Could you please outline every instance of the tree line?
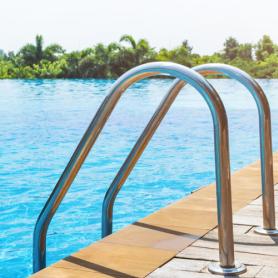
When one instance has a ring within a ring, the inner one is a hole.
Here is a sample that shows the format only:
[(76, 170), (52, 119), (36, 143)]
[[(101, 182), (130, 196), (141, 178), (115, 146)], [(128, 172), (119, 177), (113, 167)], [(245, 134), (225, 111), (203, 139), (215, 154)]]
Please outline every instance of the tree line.
[(115, 78), (131, 68), (140, 64), (153, 61), (172, 61), (190, 67), (207, 63), (224, 63), (236, 66), (247, 72), (257, 78), (278, 78), (278, 47), (268, 35), (264, 35), (256, 44), (244, 43), (239, 43), (234, 37), (229, 37), (224, 43), (222, 50), (211, 55), (201, 55), (194, 53), (192, 47), (187, 40), (183, 41), (180, 45), (175, 48), (169, 50), (164, 48), (157, 50), (150, 46), (149, 42), (145, 39), (136, 40), (130, 35), (123, 35), (118, 42), (113, 42), (107, 45), (100, 43), (92, 47), (84, 49), (80, 51), (66, 52), (64, 48), (58, 44), (51, 44), (45, 47), (42, 35), (37, 35), (34, 44), (29, 43), (25, 45), (17, 52), (10, 52), (6, 53), (0, 49), (0, 79), (11, 78)]

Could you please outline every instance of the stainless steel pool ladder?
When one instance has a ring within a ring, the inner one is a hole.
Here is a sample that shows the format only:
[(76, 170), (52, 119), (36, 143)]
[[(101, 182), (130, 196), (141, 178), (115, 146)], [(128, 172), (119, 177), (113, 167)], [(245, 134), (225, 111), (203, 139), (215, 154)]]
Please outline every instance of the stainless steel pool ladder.
[[(258, 109), (259, 119), (260, 143), (261, 167), (261, 175), (263, 207), (263, 227), (257, 227), (254, 232), (267, 235), (278, 235), (275, 222), (275, 211), (274, 190), (273, 171), (272, 143), (271, 126), (271, 117), (270, 108), (266, 97), (262, 89), (257, 82), (246, 73), (235, 67), (223, 64), (206, 64), (192, 68), (204, 76), (222, 75), (236, 80), (242, 84), (251, 94), (255, 101)], [(113, 208), (116, 197), (133, 168), (158, 126), (152, 127), (156, 122), (160, 122), (166, 114), (169, 107), (169, 102), (166, 98), (158, 109), (136, 143), (134, 147), (105, 194), (102, 211), (102, 236), (104, 237), (112, 233), (113, 217)], [(176, 80), (168, 93), (169, 97), (174, 95), (176, 96), (186, 83), (181, 80)]]
[[(231, 193), (229, 152), (228, 135), (228, 126), (226, 113), (220, 98), (212, 86), (200, 75), (186, 67), (171, 63), (150, 63), (135, 68), (129, 71), (118, 79), (112, 88), (110, 94), (106, 97), (84, 135), (43, 209), (36, 223), (34, 234), (33, 267), (35, 272), (45, 267), (46, 255), (46, 236), (48, 227), (51, 220), (67, 191), (73, 181), (85, 159), (120, 97), (125, 90), (133, 83), (144, 78), (161, 74), (168, 74), (182, 80), (175, 84), (166, 96), (148, 125), (139, 139), (141, 151), (135, 148), (138, 142), (132, 150), (133, 155), (127, 157), (132, 162), (128, 168), (123, 169), (125, 174), (124, 180), (126, 179), (152, 135), (171, 105), (181, 88), (186, 82), (193, 86), (203, 96), (209, 107), (212, 115), (214, 126), (215, 150), (216, 181), (217, 195), (219, 243), (220, 265), (210, 267), (211, 272), (216, 273), (223, 273), (238, 274), (243, 272), (247, 269), (241, 264), (235, 264), (234, 258)], [(123, 181), (120, 176), (119, 185)], [(144, 133), (149, 135), (145, 137)]]
[(242, 84), (251, 94), (255, 101), (258, 110), (259, 120), (260, 153), (261, 173), (262, 198), (263, 218), (263, 227), (257, 227), (254, 231), (259, 234), (277, 236), (278, 232), (275, 221), (275, 203), (274, 188), (273, 165), (272, 137), (271, 126), (271, 114), (269, 104), (266, 96), (263, 90), (257, 82), (245, 72), (233, 66), (222, 64), (206, 64), (192, 68), (204, 76), (222, 75), (236, 80)]

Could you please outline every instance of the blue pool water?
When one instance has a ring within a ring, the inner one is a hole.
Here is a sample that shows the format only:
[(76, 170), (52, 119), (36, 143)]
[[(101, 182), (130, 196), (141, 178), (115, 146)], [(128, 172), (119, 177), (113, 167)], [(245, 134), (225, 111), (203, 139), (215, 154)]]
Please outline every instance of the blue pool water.
[[(1, 80), (0, 85), (0, 132), (1, 136), (0, 155), (0, 277), (27, 277), (32, 272), (32, 235), (35, 222), (37, 217), (91, 119), (113, 83), (111, 80), (38, 80), (31, 81), (12, 80)], [(199, 187), (214, 181), (213, 139), (212, 122), (209, 111), (200, 95), (189, 86), (182, 91), (120, 193), (116, 201), (115, 211), (114, 231), (188, 194)], [(47, 246), (47, 264), (52, 263), (60, 259), (100, 238), (101, 205), (105, 191), (150, 117), (172, 82), (171, 80), (152, 80), (141, 81), (126, 92), (93, 149), (61, 205), (49, 228)], [(235, 170), (259, 158), (258, 121), (257, 112), (253, 99), (241, 85), (231, 80), (210, 80), (219, 92), (227, 109), (230, 129), (231, 170)], [(273, 148), (278, 149), (278, 80), (259, 80), (269, 99), (272, 111), (273, 139)]]

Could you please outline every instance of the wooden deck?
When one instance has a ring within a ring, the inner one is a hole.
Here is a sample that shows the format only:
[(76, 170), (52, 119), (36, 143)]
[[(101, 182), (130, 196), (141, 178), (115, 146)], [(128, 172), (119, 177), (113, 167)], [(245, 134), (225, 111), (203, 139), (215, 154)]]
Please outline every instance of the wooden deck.
[[(278, 237), (274, 237), (258, 235), (253, 232), (254, 228), (262, 223), (262, 213), (261, 198), (259, 198), (242, 209), (234, 216), (234, 228), (235, 250), (235, 255), (237, 260), (243, 263), (247, 266), (247, 273), (236, 277), (241, 277), (274, 278), (278, 277)], [(179, 253), (170, 261), (146, 277), (151, 278), (178, 278), (182, 277), (193, 278), (206, 278), (219, 277), (209, 273), (207, 269), (210, 262), (218, 257), (218, 252), (217, 229), (214, 229), (202, 238), (196, 241), (190, 246), (186, 248)], [(278, 185), (277, 184), (275, 192), (278, 200)], [(278, 211), (278, 201), (276, 199), (276, 211)], [(278, 216), (276, 220), (278, 223)]]
[[(189, 196), (164, 208), (91, 245), (39, 272), (31, 277), (37, 278), (106, 277), (154, 277), (193, 277), (199, 278), (213, 277), (205, 270), (210, 260), (218, 260), (218, 247), (215, 229), (217, 224), (216, 211), (216, 198), (215, 185), (211, 184), (195, 192)], [(258, 161), (233, 174), (232, 179), (233, 211), (238, 213), (234, 216), (236, 248), (236, 259), (248, 265), (248, 273), (239, 277), (278, 277), (277, 267), (278, 263), (278, 239), (254, 235), (252, 230), (255, 225), (259, 225), (262, 221), (260, 209), (261, 200), (257, 199), (261, 196), (260, 173), (260, 165)], [(278, 184), (278, 153), (274, 153), (274, 181)]]

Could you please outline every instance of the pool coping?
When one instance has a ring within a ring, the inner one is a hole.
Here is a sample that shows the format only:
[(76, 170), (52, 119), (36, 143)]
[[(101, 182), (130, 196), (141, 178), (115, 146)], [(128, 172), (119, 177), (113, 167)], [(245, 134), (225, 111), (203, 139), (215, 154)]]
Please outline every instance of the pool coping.
[[(275, 236), (263, 236), (254, 232), (256, 227), (260, 226), (263, 220), (262, 197), (259, 197), (237, 212), (233, 217), (234, 239), (234, 245), (235, 257), (238, 263), (244, 263), (248, 272), (234, 276), (225, 276), (226, 278), (230, 277), (255, 278), (278, 277), (278, 238)], [(181, 278), (185, 277), (189, 278), (214, 278), (219, 277), (209, 272), (209, 266), (217, 261), (219, 252), (218, 247), (218, 227), (211, 231), (188, 247), (183, 250), (168, 262), (147, 276), (149, 278)], [(275, 188), (274, 194), (278, 197), (278, 183)], [(278, 198), (275, 201), (276, 212), (278, 209)], [(276, 224), (278, 221), (278, 214), (276, 217)]]
[[(216, 189), (215, 184), (210, 184), (195, 191), (191, 194), (180, 200), (175, 202), (116, 232), (109, 236), (104, 238), (57, 262), (32, 276), (33, 277), (55, 278), (70, 277), (142, 277), (146, 276), (173, 258), (181, 251), (206, 234), (217, 226), (216, 201)], [(235, 172), (231, 175), (232, 187), (233, 211), (234, 213), (247, 205), (252, 201), (261, 196), (260, 160), (249, 165)], [(278, 152), (273, 153), (274, 179), (274, 184), (278, 184)]]

